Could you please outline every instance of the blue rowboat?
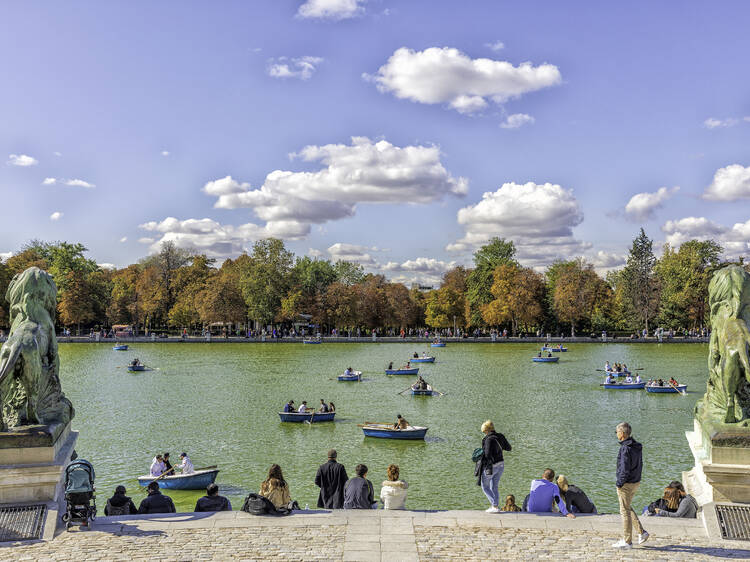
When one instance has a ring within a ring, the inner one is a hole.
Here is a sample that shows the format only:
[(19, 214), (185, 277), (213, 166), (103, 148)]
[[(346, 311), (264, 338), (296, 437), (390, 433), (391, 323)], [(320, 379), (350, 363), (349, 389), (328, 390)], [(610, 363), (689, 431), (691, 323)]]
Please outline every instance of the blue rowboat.
[(361, 381), (361, 375), (362, 375), (361, 371), (354, 371), (351, 375), (341, 374), (337, 377), (338, 381)]
[(432, 396), (438, 393), (436, 393), (436, 392), (431, 389), (423, 390), (411, 389), (411, 394), (417, 396)]
[(606, 374), (618, 377), (624, 377), (630, 375), (634, 374), (633, 373), (629, 371), (619, 371), (621, 372), (613, 371), (605, 371)]
[(446, 343), (442, 342), (436, 342), (432, 343), (431, 342), (431, 347), (446, 347)]
[(386, 375), (414, 375), (418, 374), (419, 368), (411, 368), (407, 369), (402, 367), (401, 369), (386, 369), (385, 372)]
[(548, 363), (558, 362), (559, 358), (560, 357), (534, 357), (532, 358), (533, 362), (541, 362), (545, 363), (550, 362)]
[[(211, 469), (209, 470), (201, 470), (185, 475), (180, 474), (161, 478), (156, 481), (160, 488), (180, 490), (205, 490), (206, 487), (214, 482), (219, 471), (218, 469)], [(141, 486), (147, 486), (150, 482), (156, 479), (152, 475), (138, 477), (138, 481)]]
[(130, 372), (139, 372), (144, 371), (148, 368), (144, 365), (140, 364), (141, 365), (128, 365), (126, 369)]
[(113, 346), (113, 348), (112, 349), (116, 351), (127, 351), (128, 349), (128, 345), (126, 344), (120, 344)]
[(395, 429), (389, 424), (374, 424), (370, 423), (362, 426), (363, 432), (366, 437), (382, 438), (389, 439), (414, 440), (423, 440), (427, 431), (428, 427), (416, 427), (410, 426), (406, 429)]
[(322, 342), (323, 341), (317, 340), (303, 340), (302, 344), (321, 344)]
[(664, 386), (648, 385), (645, 387), (648, 393), (682, 393), (686, 392), (687, 386), (686, 384), (678, 384), (676, 387), (672, 386)]
[(567, 352), (568, 350), (567, 348), (563, 347), (564, 348), (550, 347), (543, 347), (542, 346), (541, 351), (546, 352)]
[(313, 423), (334, 421), (335, 412), (321, 413), (314, 412), (306, 413), (288, 412), (290, 413), (283, 412), (279, 412), (280, 420), (283, 422), (297, 422), (295, 423), (308, 422)]
[(646, 384), (645, 382), (637, 383), (623, 383), (618, 382), (616, 383), (600, 383), (606, 389), (628, 390), (643, 389), (645, 388)]
[(425, 357), (415, 358), (410, 359), (411, 363), (435, 363), (435, 359), (434, 355), (429, 357)]

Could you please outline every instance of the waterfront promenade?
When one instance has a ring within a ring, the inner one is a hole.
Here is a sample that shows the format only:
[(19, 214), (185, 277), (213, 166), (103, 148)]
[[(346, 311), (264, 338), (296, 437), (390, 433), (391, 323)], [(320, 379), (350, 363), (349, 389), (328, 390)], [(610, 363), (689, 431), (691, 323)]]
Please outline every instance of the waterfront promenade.
[(195, 513), (97, 518), (91, 531), (62, 532), (51, 542), (0, 547), (0, 560), (124, 560), (320, 560), (406, 562), (425, 560), (668, 560), (701, 560), (750, 559), (750, 543), (708, 538), (702, 519), (642, 518), (652, 536), (648, 542), (629, 551), (618, 551), (611, 548), (621, 533), (620, 515), (582, 515), (573, 521), (557, 515), (511, 513), (489, 514), (479, 511), (392, 511), (336, 510), (299, 512), (287, 517), (253, 516), (243, 512)]

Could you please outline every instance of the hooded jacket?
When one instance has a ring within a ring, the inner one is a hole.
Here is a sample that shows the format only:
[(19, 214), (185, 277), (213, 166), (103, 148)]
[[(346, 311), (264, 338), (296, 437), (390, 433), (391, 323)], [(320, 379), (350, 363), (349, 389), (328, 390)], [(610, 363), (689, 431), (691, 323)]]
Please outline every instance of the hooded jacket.
[(408, 482), (400, 481), (383, 481), (380, 493), (380, 498), (384, 505), (384, 509), (396, 509), (401, 510), (405, 509), (405, 502), (407, 494)]
[(105, 516), (126, 515), (135, 514), (138, 512), (131, 498), (123, 494), (116, 492), (112, 497), (108, 499), (104, 510)]
[(698, 506), (697, 501), (689, 494), (683, 497), (675, 513), (664, 510), (660, 510), (658, 514), (659, 516), (689, 518), (696, 518)]
[(641, 475), (643, 466), (642, 455), (642, 445), (636, 441), (631, 436), (620, 443), (620, 449), (618, 453), (616, 477), (616, 486), (619, 488), (628, 483), (637, 483), (641, 481)]

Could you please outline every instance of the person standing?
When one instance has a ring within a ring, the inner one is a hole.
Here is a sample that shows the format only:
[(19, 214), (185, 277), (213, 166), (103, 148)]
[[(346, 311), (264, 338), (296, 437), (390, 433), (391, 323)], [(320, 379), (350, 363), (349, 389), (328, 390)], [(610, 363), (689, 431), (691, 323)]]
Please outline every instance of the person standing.
[(335, 509), (343, 508), (344, 500), (344, 488), (348, 478), (345, 467), (341, 464), (337, 462), (337, 452), (334, 448), (328, 451), (328, 461), (319, 467), (315, 479), (315, 483), (320, 489), (317, 506), (320, 508)]
[(635, 526), (638, 536), (638, 544), (643, 544), (648, 540), (649, 534), (642, 526), (636, 514), (631, 505), (634, 496), (640, 484), (643, 465), (642, 458), (642, 445), (631, 436), (632, 430), (630, 425), (626, 422), (621, 422), (616, 428), (616, 433), (620, 446), (617, 460), (616, 483), (620, 512), (623, 523), (623, 538), (612, 545), (615, 549), (632, 549), (632, 542), (633, 526)]
[(486, 511), (490, 513), (496, 513), (500, 512), (499, 503), (499, 493), (498, 488), (500, 479), (504, 470), (503, 450), (511, 451), (512, 447), (503, 434), (496, 432), (492, 420), (487, 420), (481, 425), (481, 430), (485, 435), (482, 441), (482, 454), (478, 468), (479, 483), (482, 489), (490, 503), (490, 507)]

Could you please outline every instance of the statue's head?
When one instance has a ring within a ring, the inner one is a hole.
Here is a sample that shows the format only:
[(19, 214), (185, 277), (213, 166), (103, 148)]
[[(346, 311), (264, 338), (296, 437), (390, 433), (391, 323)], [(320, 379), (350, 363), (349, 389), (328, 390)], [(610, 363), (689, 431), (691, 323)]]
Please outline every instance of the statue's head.
[(737, 265), (729, 265), (715, 272), (709, 284), (709, 303), (712, 317), (723, 307), (727, 308), (731, 317), (740, 317), (744, 304), (750, 304), (750, 275), (741, 267)]
[(5, 296), (10, 306), (10, 319), (12, 324), (15, 315), (24, 310), (27, 316), (34, 318), (36, 316), (31, 309), (35, 306), (44, 308), (53, 319), (56, 307), (57, 288), (51, 275), (37, 267), (31, 267), (20, 273), (15, 275), (9, 285)]

